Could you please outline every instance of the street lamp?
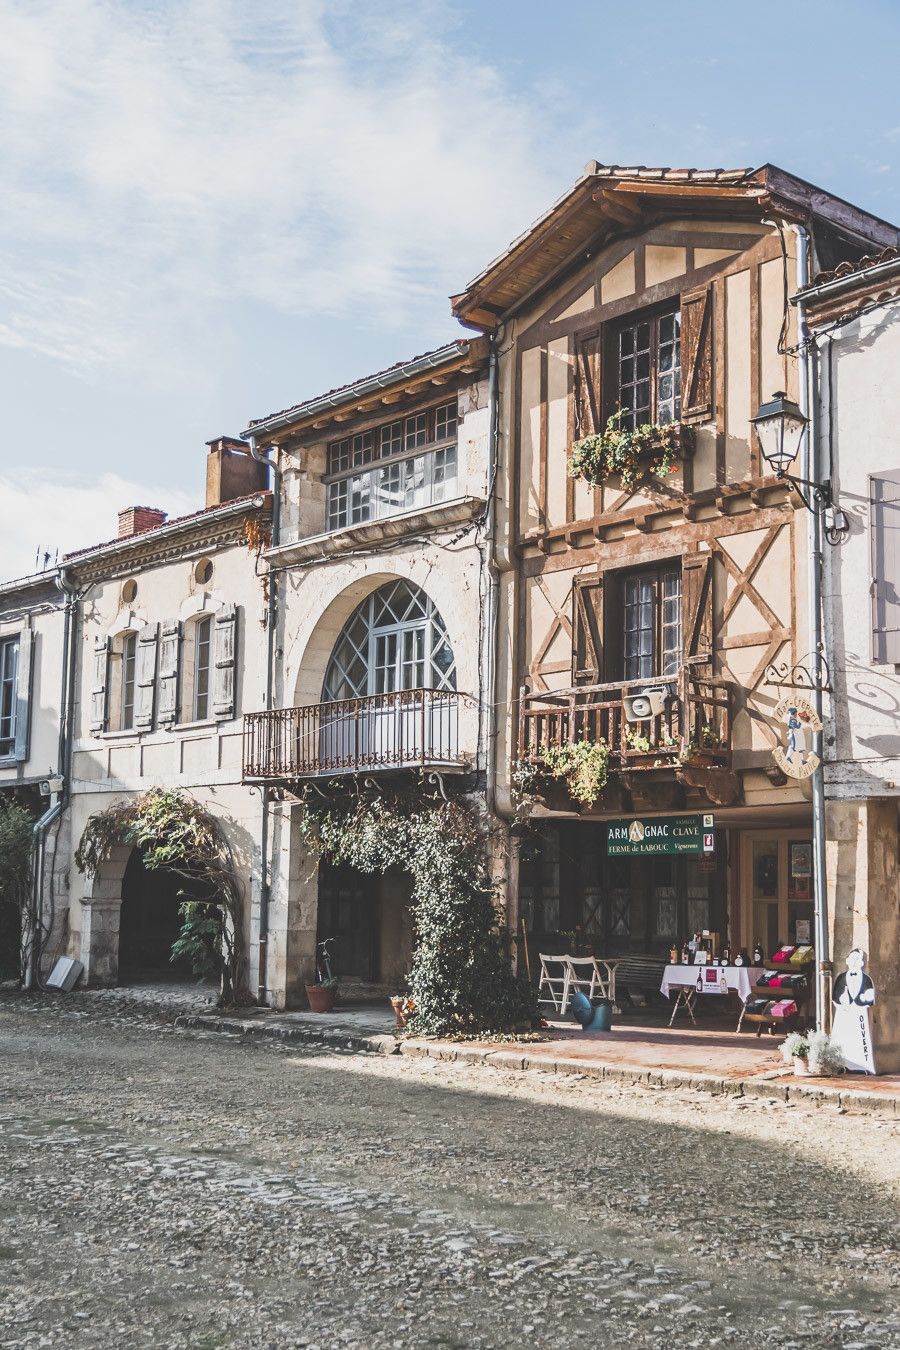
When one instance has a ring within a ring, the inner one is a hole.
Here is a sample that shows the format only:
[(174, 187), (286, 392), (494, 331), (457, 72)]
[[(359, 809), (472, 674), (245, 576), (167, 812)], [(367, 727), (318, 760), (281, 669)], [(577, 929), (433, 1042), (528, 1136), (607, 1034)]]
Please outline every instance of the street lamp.
[(830, 480), (819, 483), (792, 475), (787, 471), (797, 456), (808, 421), (797, 403), (787, 397), (784, 391), (776, 391), (770, 400), (762, 404), (751, 421), (756, 430), (763, 457), (775, 472), (776, 476), (791, 483), (808, 509), (823, 516), (825, 538), (832, 545), (838, 544), (849, 529), (849, 521), (845, 512), (834, 502)]

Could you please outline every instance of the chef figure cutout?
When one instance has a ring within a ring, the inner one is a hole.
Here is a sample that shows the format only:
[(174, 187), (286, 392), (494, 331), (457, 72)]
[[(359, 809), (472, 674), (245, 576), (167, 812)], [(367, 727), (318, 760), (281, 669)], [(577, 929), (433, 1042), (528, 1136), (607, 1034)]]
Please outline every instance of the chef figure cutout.
[(832, 1036), (843, 1052), (847, 1070), (872, 1074), (876, 1073), (872, 1041), (870, 1012), (875, 996), (873, 981), (865, 972), (865, 954), (856, 947), (846, 957), (846, 970), (834, 982), (832, 998), (834, 1004)]

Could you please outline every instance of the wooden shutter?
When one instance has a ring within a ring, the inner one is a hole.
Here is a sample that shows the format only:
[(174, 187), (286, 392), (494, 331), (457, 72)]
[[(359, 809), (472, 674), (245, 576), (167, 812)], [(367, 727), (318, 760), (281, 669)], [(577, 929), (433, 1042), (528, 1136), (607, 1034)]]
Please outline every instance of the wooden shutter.
[(94, 640), (94, 674), (91, 692), (91, 714), (89, 727), (92, 732), (105, 731), (108, 723), (107, 690), (110, 645), (107, 637), (96, 636)]
[(713, 414), (713, 289), (710, 285), (683, 293), (680, 304), (681, 308), (680, 353), (682, 401), (681, 420), (685, 422), (698, 422), (708, 420)]
[(600, 370), (600, 342), (599, 333), (588, 334), (575, 339), (574, 422), (574, 434), (576, 439), (599, 432), (601, 428)]
[(158, 624), (146, 625), (138, 634), (136, 663), (135, 727), (139, 730), (147, 730), (152, 728), (155, 698), (158, 640)]
[(682, 602), (683, 648), (685, 661), (711, 660), (713, 651), (713, 554), (706, 553), (687, 555), (682, 559)]
[(602, 680), (603, 658), (603, 578), (595, 575), (588, 577), (578, 577), (573, 582), (573, 612), (572, 635), (573, 648), (572, 671), (573, 684), (596, 684)]
[(236, 612), (234, 604), (223, 608), (216, 612), (214, 630), (214, 650), (215, 672), (213, 690), (213, 713), (216, 718), (229, 718), (234, 716), (235, 700), (235, 662)]
[(870, 523), (872, 582), (872, 659), (875, 664), (900, 664), (900, 468), (870, 476)]
[(17, 763), (24, 763), (28, 757), (30, 725), (32, 656), (34, 645), (34, 632), (29, 626), (20, 631), (18, 640), (14, 758)]
[(160, 638), (158, 720), (160, 726), (169, 726), (178, 721), (179, 665), (181, 630), (180, 625), (177, 621), (163, 622)]

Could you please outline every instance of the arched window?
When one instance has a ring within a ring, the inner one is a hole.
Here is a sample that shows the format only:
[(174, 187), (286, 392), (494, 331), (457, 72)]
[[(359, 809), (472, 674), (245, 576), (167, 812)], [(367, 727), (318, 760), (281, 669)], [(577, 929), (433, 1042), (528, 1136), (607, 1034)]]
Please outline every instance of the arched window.
[(404, 579), (383, 585), (363, 601), (346, 622), (333, 651), (324, 682), (322, 701), (327, 702), (416, 689), (451, 691), (456, 689), (455, 660), (443, 619), (426, 593)]

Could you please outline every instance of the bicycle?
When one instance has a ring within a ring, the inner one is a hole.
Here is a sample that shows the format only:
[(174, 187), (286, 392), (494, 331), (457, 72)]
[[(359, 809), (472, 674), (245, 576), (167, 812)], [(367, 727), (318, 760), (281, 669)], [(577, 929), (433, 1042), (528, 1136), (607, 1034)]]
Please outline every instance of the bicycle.
[(317, 954), (316, 967), (318, 984), (334, 981), (334, 976), (331, 963), (330, 949), (335, 940), (333, 936), (317, 944)]

